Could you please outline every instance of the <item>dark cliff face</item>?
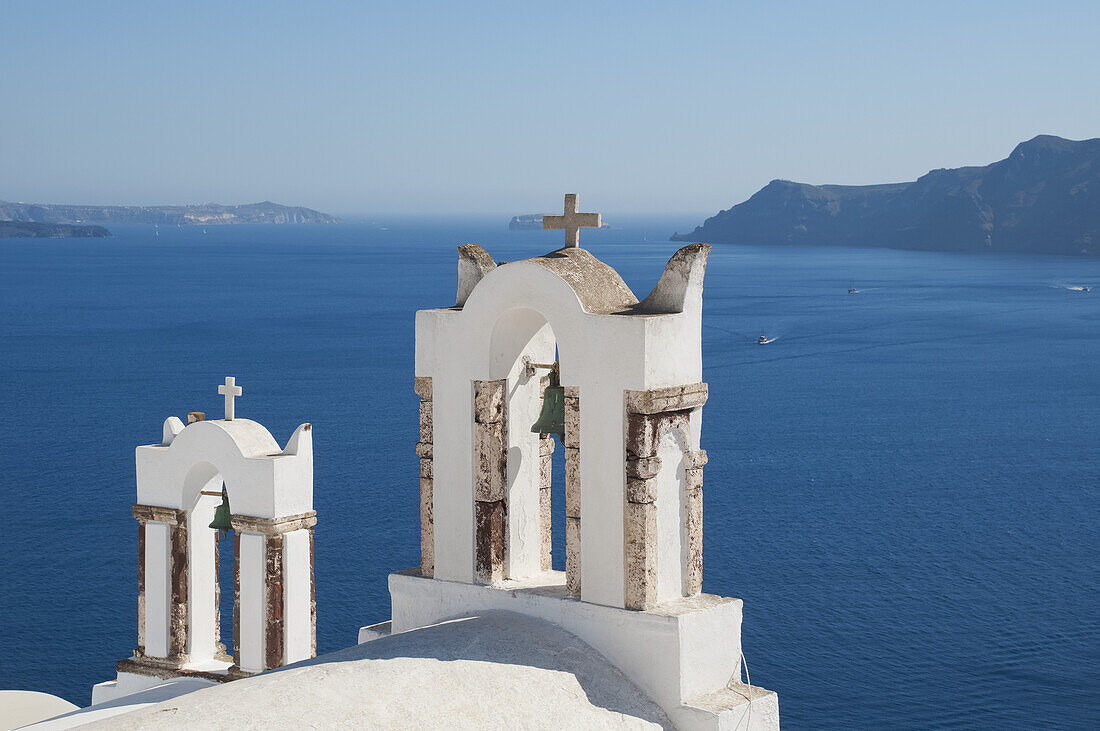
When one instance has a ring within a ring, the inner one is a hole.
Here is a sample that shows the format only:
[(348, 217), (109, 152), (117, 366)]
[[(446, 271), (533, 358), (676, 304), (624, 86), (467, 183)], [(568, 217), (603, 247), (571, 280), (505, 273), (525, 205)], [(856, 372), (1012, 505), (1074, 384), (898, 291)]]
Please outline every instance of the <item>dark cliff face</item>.
[(672, 239), (717, 243), (843, 245), (968, 252), (989, 251), (1084, 255), (1100, 255), (1100, 139), (1073, 141), (1051, 136), (1040, 136), (1018, 145), (1008, 158), (983, 167), (934, 170), (911, 183), (868, 186), (816, 186), (776, 180), (745, 201), (708, 219), (691, 234), (675, 235)]

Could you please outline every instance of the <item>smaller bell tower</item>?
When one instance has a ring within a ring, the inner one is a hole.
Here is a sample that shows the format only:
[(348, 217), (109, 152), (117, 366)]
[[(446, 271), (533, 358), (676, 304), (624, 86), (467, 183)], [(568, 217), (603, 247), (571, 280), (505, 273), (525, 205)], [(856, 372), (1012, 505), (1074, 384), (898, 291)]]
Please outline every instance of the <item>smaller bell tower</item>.
[[(530, 259), (497, 264), (481, 246), (459, 246), (457, 298), (454, 305), (416, 313), (415, 391), (419, 397), (419, 444), (421, 566), (390, 576), (394, 633), (489, 609), (522, 612), (558, 623), (604, 654), (664, 709), (679, 728), (714, 728), (753, 714), (753, 728), (779, 728), (776, 694), (740, 683), (742, 600), (703, 594), (703, 472), (708, 458), (700, 443), (708, 385), (702, 381), (701, 331), (703, 282), (710, 246), (696, 243), (675, 251), (648, 297), (638, 299), (615, 270), (579, 246), (579, 229), (600, 227), (599, 214), (578, 212), (577, 195), (569, 194), (563, 216), (544, 216), (544, 227), (565, 230), (565, 247)], [(553, 434), (565, 451), (565, 572), (553, 571), (549, 560)]]
[[(161, 442), (136, 449), (137, 502), (131, 511), (138, 523), (137, 647), (130, 658), (117, 662), (118, 679), (93, 687), (93, 704), (137, 692), (174, 678), (186, 677), (213, 683), (224, 682), (312, 657), (316, 654), (316, 609), (313, 571), (314, 537), (312, 428), (307, 422), (297, 428), (283, 448), (260, 423), (235, 417), (234, 399), (244, 392), (231, 376), (217, 391), (225, 400), (225, 419), (207, 421), (202, 413), (192, 412), (186, 425), (174, 415), (164, 422)], [(221, 561), (233, 562), (233, 625), (222, 627), (218, 568)], [(232, 555), (221, 557), (218, 536), (233, 531)]]

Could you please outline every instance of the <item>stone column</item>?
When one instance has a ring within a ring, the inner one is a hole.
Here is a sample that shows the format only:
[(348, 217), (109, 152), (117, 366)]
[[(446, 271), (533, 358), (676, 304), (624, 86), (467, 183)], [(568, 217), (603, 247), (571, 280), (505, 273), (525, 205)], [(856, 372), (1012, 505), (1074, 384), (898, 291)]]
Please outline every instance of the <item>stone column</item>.
[[(157, 506), (134, 505), (131, 512), (139, 523), (139, 586), (138, 609), (139, 618), (138, 647), (135, 652), (135, 660), (149, 656), (161, 659), (179, 667), (187, 661), (187, 632), (188, 564), (186, 512)], [(150, 596), (149, 591), (155, 592), (155, 596)]]
[(564, 433), (565, 465), (566, 531), (566, 578), (567, 594), (581, 598), (581, 532), (580, 527), (581, 513), (580, 448), (580, 427), (579, 386), (564, 386), (564, 396), (565, 428)]
[(316, 512), (274, 519), (234, 515), (232, 521), (240, 551), (235, 574), (235, 595), (234, 616), (236, 644), (234, 671), (243, 674), (262, 671), (314, 656), (316, 644), (316, 612), (312, 531), (316, 521)]
[(506, 419), (506, 379), (474, 381), (475, 491), (475, 575), (478, 582), (489, 584), (504, 580), (504, 560), (506, 533), (507, 436)]
[(234, 551), (233, 582), (234, 596), (232, 613), (233, 653), (232, 651), (233, 666), (239, 670), (241, 666), (240, 604), (241, 600), (241, 535), (240, 531), (234, 531), (233, 541)]
[(171, 617), (169, 640), (169, 657), (181, 665), (187, 661), (188, 617), (189, 571), (186, 513), (179, 510), (176, 524), (170, 527), (172, 594)]
[(135, 657), (142, 657), (145, 653), (145, 563), (145, 544), (146, 520), (135, 515), (139, 522), (138, 544), (138, 645), (135, 651)]
[(414, 381), (414, 390), (421, 400), (419, 406), (419, 441), (416, 447), (416, 453), (419, 458), (420, 492), (420, 518), (421, 532), (420, 536), (421, 560), (421, 575), (430, 578), (434, 575), (434, 533), (433, 474), (433, 416), (432, 383), (431, 377), (416, 377)]
[(694, 596), (702, 592), (702, 550), (703, 536), (702, 521), (703, 499), (702, 493), (703, 477), (703, 469), (708, 459), (706, 451), (702, 449), (685, 454), (686, 503), (685, 507), (686, 525), (686, 570), (684, 578), (684, 596)]
[(265, 573), (266, 581), (265, 604), (265, 668), (270, 669), (283, 665), (285, 649), (283, 538), (282, 534), (266, 535), (265, 554)]
[(687, 568), (683, 584), (683, 595), (690, 596), (700, 593), (702, 558), (702, 468), (706, 461), (706, 452), (693, 447), (690, 435), (690, 413), (704, 404), (707, 398), (707, 384), (700, 383), (677, 387), (625, 392), (627, 421), (625, 478), (626, 486), (624, 513), (624, 604), (627, 609), (646, 610), (656, 606), (658, 585), (657, 492), (656, 478), (662, 466), (658, 451), (663, 434), (670, 430), (679, 430), (685, 445), (685, 504), (683, 508), (686, 535), (685, 556), (665, 559), (684, 560)]
[(552, 455), (555, 447), (553, 435), (549, 434), (541, 434), (539, 442), (539, 453), (540, 457), (539, 501), (540, 515), (539, 519), (540, 535), (540, 569), (544, 571), (552, 571)]

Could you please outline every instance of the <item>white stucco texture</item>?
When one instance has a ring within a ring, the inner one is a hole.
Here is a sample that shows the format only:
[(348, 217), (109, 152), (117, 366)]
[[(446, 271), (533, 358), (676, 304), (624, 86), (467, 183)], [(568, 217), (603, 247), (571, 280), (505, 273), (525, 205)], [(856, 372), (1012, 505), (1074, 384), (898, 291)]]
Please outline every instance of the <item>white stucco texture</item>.
[(0, 690), (0, 728), (4, 731), (17, 728), (78, 709), (76, 705), (57, 696), (42, 692), (19, 690)]
[(204, 689), (98, 723), (89, 728), (136, 729), (153, 727), (169, 729), (215, 728), (228, 724), (244, 728), (383, 728), (406, 729), (439, 728), (672, 728), (666, 715), (606, 659), (577, 637), (546, 621), (505, 612), (480, 615), (390, 636), (264, 674)]
[(162, 444), (141, 446), (136, 449), (137, 503), (181, 510), (192, 510), (202, 490), (218, 476), (225, 483), (233, 514), (272, 519), (312, 511), (313, 485), (312, 456), (312, 433), (309, 424), (299, 425), (283, 450), (265, 427), (254, 421), (245, 419), (201, 421), (193, 423), (173, 434), (179, 418), (171, 417), (165, 423)]

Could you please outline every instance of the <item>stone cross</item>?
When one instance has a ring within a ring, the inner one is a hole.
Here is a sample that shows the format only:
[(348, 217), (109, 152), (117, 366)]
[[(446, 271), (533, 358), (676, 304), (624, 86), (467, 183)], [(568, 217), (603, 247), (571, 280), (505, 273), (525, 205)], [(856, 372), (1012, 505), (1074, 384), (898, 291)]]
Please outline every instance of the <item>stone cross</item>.
[(564, 229), (565, 235), (564, 248), (572, 248), (579, 247), (579, 228), (600, 228), (602, 224), (600, 213), (578, 213), (577, 194), (566, 194), (564, 204), (564, 215), (543, 215), (543, 229)]
[(225, 384), (218, 387), (218, 393), (224, 395), (225, 411), (225, 420), (229, 421), (234, 419), (234, 397), (242, 395), (243, 391), (241, 387), (235, 385), (235, 377), (226, 377)]

